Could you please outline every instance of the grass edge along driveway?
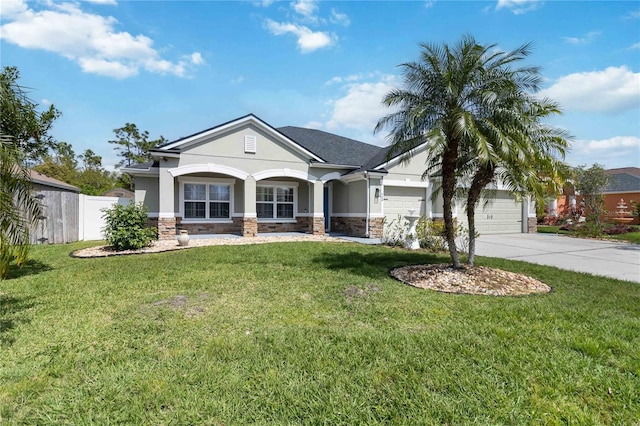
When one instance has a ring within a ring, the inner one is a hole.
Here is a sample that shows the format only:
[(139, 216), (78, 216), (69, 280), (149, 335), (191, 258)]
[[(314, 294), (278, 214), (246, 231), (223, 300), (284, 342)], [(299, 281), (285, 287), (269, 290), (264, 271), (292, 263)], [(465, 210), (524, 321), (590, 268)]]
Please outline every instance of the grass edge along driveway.
[(514, 298), (501, 298), (444, 294), (406, 286), (388, 277), (389, 268), (409, 264), (446, 262), (446, 257), (381, 247), (341, 243), (293, 243), (200, 248), (170, 253), (97, 259), (73, 259), (68, 252), (89, 244), (36, 247), (28, 267), (0, 284), (0, 422), (8, 424), (390, 424), (634, 424), (640, 417), (640, 285), (519, 262), (481, 258), (480, 264), (532, 275), (555, 288), (551, 294)]

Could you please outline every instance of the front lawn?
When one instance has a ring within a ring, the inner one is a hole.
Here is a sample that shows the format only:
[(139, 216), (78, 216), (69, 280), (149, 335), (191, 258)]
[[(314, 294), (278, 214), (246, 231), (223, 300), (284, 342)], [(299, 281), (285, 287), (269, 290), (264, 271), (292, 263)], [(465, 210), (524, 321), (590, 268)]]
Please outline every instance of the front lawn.
[(502, 298), (436, 293), (406, 286), (388, 277), (389, 268), (408, 264), (445, 262), (447, 258), (402, 250), (345, 243), (290, 243), (200, 248), (159, 254), (93, 259), (71, 259), (68, 252), (88, 245), (82, 244), (37, 247), (27, 268), (0, 283), (0, 423), (13, 424), (430, 424), (633, 424), (640, 419), (640, 285), (524, 263), (480, 258), (478, 263), (530, 275), (554, 287), (553, 293), (517, 298)]

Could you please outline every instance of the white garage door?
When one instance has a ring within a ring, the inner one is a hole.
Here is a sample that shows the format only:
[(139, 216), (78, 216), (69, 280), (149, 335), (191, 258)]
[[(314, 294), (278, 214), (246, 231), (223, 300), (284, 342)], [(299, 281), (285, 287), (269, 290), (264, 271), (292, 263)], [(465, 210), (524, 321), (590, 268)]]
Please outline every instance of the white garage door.
[[(521, 202), (516, 202), (513, 196), (505, 191), (496, 191), (493, 197), (489, 197), (490, 201), (485, 206), (485, 198), (482, 199), (476, 208), (475, 221), (477, 231), (481, 234), (520, 233), (522, 228), (522, 207)], [(466, 224), (466, 216), (464, 209), (460, 209), (460, 215), (464, 216), (463, 222)]]
[(426, 211), (425, 208), (426, 188), (414, 188), (398, 187), (384, 186), (384, 213), (386, 218), (385, 222), (389, 223), (393, 220), (397, 220), (399, 215), (404, 216), (409, 215), (409, 209), (415, 209), (415, 215), (425, 215)]

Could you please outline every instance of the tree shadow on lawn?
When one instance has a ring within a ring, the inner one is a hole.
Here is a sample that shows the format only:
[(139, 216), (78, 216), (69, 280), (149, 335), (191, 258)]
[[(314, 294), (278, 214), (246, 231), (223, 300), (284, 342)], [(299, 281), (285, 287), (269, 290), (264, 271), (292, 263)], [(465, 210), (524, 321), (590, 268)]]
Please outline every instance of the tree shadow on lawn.
[(29, 309), (33, 307), (32, 297), (17, 298), (4, 294), (0, 294), (0, 347), (9, 346), (15, 341), (15, 338), (8, 336), (9, 332), (19, 324), (26, 324), (30, 322), (29, 319), (21, 315), (21, 312)]
[(49, 265), (37, 260), (29, 259), (21, 268), (14, 264), (10, 264), (6, 279), (16, 279), (25, 276), (31, 275), (35, 275), (42, 272), (48, 271), (54, 269)]
[(413, 252), (396, 249), (383, 252), (369, 253), (364, 253), (353, 251), (346, 253), (325, 252), (312, 260), (318, 263), (324, 264), (327, 269), (334, 270), (347, 270), (352, 273), (372, 278), (388, 277), (391, 269), (398, 267), (415, 264), (449, 263), (450, 259), (443, 255), (422, 252)]

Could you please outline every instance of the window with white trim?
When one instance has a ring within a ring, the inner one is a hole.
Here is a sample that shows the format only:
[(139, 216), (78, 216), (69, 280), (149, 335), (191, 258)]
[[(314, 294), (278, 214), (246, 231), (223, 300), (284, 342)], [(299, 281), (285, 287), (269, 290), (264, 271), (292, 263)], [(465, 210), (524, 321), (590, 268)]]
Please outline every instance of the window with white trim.
[(232, 187), (230, 184), (218, 183), (183, 183), (184, 212), (184, 219), (229, 219), (231, 216), (231, 205)]
[(256, 186), (256, 210), (258, 219), (294, 219), (295, 216), (294, 211), (295, 196), (296, 186), (291, 186), (278, 185), (276, 186)]

